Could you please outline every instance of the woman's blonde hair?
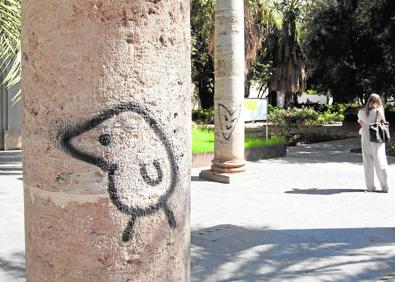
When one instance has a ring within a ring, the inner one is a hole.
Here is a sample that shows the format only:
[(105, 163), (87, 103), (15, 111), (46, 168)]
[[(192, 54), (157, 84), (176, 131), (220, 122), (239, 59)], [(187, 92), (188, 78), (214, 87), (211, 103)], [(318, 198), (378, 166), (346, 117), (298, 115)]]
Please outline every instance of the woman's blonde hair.
[(366, 115), (369, 116), (369, 112), (373, 109), (383, 109), (383, 105), (379, 95), (374, 93), (370, 95), (366, 103), (365, 108)]

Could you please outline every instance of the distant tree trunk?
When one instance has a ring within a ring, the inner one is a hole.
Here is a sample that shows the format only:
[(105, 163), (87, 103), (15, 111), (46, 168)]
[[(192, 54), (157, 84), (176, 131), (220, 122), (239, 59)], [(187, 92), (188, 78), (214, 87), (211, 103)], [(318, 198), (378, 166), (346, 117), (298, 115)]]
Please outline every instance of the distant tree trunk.
[(292, 93), (293, 103), (292, 107), (293, 106), (298, 106), (298, 94), (294, 93)]
[(298, 95), (295, 93), (301, 93), (305, 90), (306, 82), (306, 72), (301, 49), (297, 40), (296, 39), (296, 15), (294, 10), (290, 10), (285, 13), (283, 21), (283, 25), (278, 40), (277, 48), (275, 49), (274, 62), (275, 68), (271, 80), (271, 84), (272, 90), (284, 92), (285, 94), (285, 107), (288, 108), (292, 106), (296, 101), (294, 95)]
[(245, 85), (244, 97), (248, 98), (250, 96), (250, 92), (251, 84), (250, 82), (246, 80)]
[(277, 92), (275, 91), (270, 91), (269, 94), (269, 102), (272, 106), (276, 107), (277, 105)]
[(286, 92), (284, 98), (284, 108), (287, 109), (291, 108), (293, 106), (294, 102), (293, 93), (291, 92)]

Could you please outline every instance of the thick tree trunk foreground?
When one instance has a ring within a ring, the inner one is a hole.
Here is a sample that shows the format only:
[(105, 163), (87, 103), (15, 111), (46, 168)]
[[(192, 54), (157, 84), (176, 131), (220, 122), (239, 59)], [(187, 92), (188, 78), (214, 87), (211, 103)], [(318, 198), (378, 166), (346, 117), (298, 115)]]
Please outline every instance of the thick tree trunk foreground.
[(23, 34), (24, 174), (27, 273), (28, 281), (74, 281), (189, 281), (189, 196), (190, 174), (190, 51), (189, 0), (148, 1), (140, 0), (101, 1), (79, 0), (56, 1), (51, 0), (23, 0)]

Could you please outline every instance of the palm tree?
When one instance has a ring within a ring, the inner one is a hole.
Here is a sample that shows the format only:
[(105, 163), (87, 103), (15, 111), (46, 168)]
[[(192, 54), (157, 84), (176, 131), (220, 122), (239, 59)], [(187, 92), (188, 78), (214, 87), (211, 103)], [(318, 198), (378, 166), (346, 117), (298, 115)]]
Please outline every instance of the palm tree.
[(246, 72), (246, 76), (251, 65), (256, 59), (258, 54), (264, 43), (266, 39), (272, 32), (275, 27), (279, 25), (278, 17), (275, 12), (276, 12), (273, 8), (274, 0), (244, 0), (244, 4), (245, 8), (244, 10), (245, 18), (245, 38)]
[[(277, 17), (273, 14), (274, 10), (271, 8), (274, 0), (244, 0), (244, 23), (245, 45), (245, 76), (247, 76), (249, 68), (255, 60), (264, 40), (270, 33), (275, 25), (276, 26)], [(212, 31), (209, 42), (209, 53), (212, 57), (214, 53), (214, 29)]]
[[(4, 83), (7, 87), (11, 87), (19, 82), (21, 78), (21, 70), (20, 72), (21, 61), (21, 0), (0, 0), (0, 74), (6, 74), (5, 78), (0, 83)], [(13, 99), (19, 99), (20, 95), (19, 94)]]
[(285, 0), (277, 6), (278, 11), (281, 12), (283, 17), (281, 29), (276, 32), (277, 42), (275, 45), (273, 57), (274, 61), (274, 72), (271, 81), (271, 90), (278, 91), (285, 93), (285, 99), (284, 103), (285, 109), (296, 103), (297, 94), (301, 94), (305, 90), (306, 72), (304, 61), (301, 49), (298, 40), (297, 25), (297, 21), (303, 7), (308, 4), (308, 1), (300, 0)]
[(275, 0), (245, 0), (245, 40), (246, 44), (245, 49), (246, 62), (245, 66), (246, 90), (245, 95), (248, 96), (251, 82), (258, 83), (261, 91), (265, 87), (267, 87), (267, 80), (269, 79), (270, 75), (271, 64), (268, 65), (264, 63), (269, 56), (268, 40), (270, 39), (271, 35), (281, 24), (279, 16), (274, 8)]

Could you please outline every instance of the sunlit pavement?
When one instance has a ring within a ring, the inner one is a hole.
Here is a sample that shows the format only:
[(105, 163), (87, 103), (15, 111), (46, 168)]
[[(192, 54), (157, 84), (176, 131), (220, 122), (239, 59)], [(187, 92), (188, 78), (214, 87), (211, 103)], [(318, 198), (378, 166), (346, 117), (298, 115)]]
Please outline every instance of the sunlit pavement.
[(6, 152), (0, 152), (0, 282), (17, 281), (24, 281), (25, 273), (24, 242), (23, 201), (22, 176), (21, 155), (20, 151), (8, 151)]
[[(300, 147), (290, 148), (286, 158), (249, 163), (245, 179), (238, 184), (229, 185), (203, 181), (197, 178), (200, 169), (194, 169), (191, 188), (192, 202), (191, 226), (192, 230), (192, 258), (191, 275), (192, 281), (376, 281), (385, 277), (394, 282), (395, 272), (395, 188), (389, 194), (365, 192), (361, 154), (348, 153), (351, 148), (359, 147), (357, 138)], [(0, 282), (25, 281), (22, 178), (19, 152), (0, 152)], [(390, 169), (391, 182), (395, 184), (395, 158), (390, 158)]]
[[(286, 158), (249, 163), (248, 177), (239, 184), (226, 185), (203, 181), (197, 178), (199, 170), (193, 170), (192, 197), (192, 281), (376, 281), (387, 276), (385, 281), (395, 281), (391, 276), (395, 271), (395, 190), (388, 193), (365, 193), (362, 159), (360, 154), (350, 153), (349, 150), (359, 146), (359, 139), (344, 140), (290, 148)], [(395, 165), (389, 167), (392, 183), (395, 183)], [(395, 164), (395, 160), (391, 157), (390, 162)]]

